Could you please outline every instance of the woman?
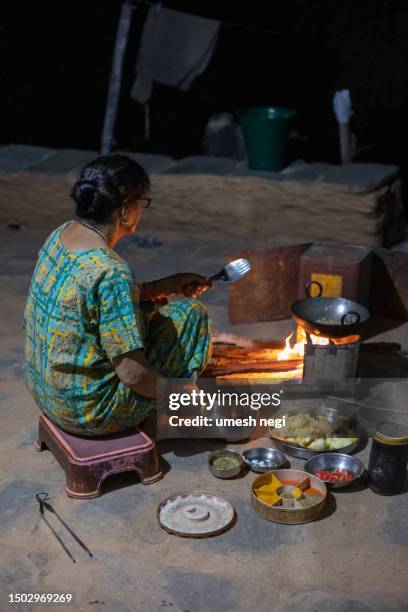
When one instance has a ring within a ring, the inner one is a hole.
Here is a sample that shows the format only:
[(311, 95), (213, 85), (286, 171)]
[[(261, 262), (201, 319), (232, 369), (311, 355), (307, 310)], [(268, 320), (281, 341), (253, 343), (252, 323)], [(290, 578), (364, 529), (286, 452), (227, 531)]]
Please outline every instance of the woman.
[(123, 431), (145, 419), (154, 410), (159, 378), (191, 378), (205, 369), (211, 350), (211, 337), (208, 316), (203, 306), (194, 300), (166, 303), (159, 308), (152, 307), (153, 303), (174, 294), (194, 298), (212, 285), (206, 278), (195, 274), (179, 274), (139, 285), (135, 281), (128, 264), (113, 249), (121, 238), (135, 233), (143, 211), (150, 204), (148, 176), (140, 165), (126, 156), (116, 154), (97, 158), (86, 165), (72, 191), (71, 195), (76, 204), (76, 220), (67, 222), (52, 232), (41, 249), (32, 279), (23, 324), (26, 331), (26, 377), (28, 386), (42, 411), (59, 426), (69, 432), (86, 435), (102, 435)]

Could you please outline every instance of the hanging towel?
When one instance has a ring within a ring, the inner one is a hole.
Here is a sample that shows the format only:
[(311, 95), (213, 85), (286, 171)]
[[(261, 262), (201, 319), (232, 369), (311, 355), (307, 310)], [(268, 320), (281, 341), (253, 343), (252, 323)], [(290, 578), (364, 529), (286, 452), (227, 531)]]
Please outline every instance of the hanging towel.
[(190, 88), (195, 78), (204, 72), (210, 61), (217, 42), (220, 24), (218, 21), (168, 9), (152, 7), (149, 11), (143, 30), (136, 66), (137, 75), (131, 91), (131, 97), (142, 104), (146, 104), (151, 95), (154, 81), (186, 91)]

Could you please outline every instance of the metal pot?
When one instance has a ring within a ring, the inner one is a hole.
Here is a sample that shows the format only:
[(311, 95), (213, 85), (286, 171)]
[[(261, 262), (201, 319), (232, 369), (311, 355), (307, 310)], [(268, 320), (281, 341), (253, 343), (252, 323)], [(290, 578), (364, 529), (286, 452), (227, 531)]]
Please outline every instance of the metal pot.
[[(305, 290), (307, 297), (294, 302), (291, 307), (292, 314), (297, 323), (303, 327), (306, 331), (317, 336), (330, 337), (334, 338), (347, 336), (356, 332), (369, 318), (370, 314), (367, 308), (360, 304), (343, 298), (326, 297), (322, 297), (323, 289), (322, 285), (317, 281), (311, 281), (306, 285)], [(319, 288), (319, 295), (311, 298), (310, 289), (313, 284)]]

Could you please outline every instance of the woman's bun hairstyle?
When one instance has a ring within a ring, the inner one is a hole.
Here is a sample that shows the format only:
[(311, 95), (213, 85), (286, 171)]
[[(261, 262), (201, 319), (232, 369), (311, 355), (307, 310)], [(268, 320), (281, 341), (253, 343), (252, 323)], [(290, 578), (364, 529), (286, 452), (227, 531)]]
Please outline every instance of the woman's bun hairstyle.
[(76, 215), (80, 218), (93, 220), (96, 222), (102, 222), (107, 220), (110, 216), (114, 209), (120, 207), (121, 201), (112, 189), (106, 190), (103, 184), (101, 187), (96, 180), (79, 180), (72, 189), (71, 196), (76, 203)]
[(78, 180), (72, 188), (71, 195), (76, 204), (76, 215), (80, 218), (102, 223), (111, 221), (114, 211), (120, 209), (124, 202), (134, 200), (148, 192), (150, 187), (150, 181), (146, 172), (136, 161), (124, 155), (114, 154), (98, 157), (86, 165), (83, 169)]

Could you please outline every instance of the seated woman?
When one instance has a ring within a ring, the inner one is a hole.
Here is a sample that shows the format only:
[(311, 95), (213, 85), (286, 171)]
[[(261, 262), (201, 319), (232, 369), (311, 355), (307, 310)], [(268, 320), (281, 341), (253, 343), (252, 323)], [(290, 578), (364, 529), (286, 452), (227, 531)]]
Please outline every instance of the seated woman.
[[(128, 263), (113, 250), (120, 238), (135, 233), (144, 208), (150, 205), (148, 176), (140, 165), (126, 156), (116, 154), (97, 158), (85, 166), (71, 194), (76, 204), (76, 220), (67, 222), (53, 231), (41, 248), (31, 282), (23, 323), (26, 333), (26, 378), (28, 386), (41, 410), (55, 423), (68, 432), (85, 435), (103, 435), (122, 431), (141, 422), (154, 411), (159, 378), (193, 378), (204, 370), (210, 357), (211, 337), (209, 321), (205, 307), (193, 300), (169, 303), (164, 298), (171, 295), (195, 297), (212, 285), (205, 277), (194, 274), (179, 274), (144, 284), (137, 284)], [(160, 308), (152, 306), (157, 299), (166, 302)]]

